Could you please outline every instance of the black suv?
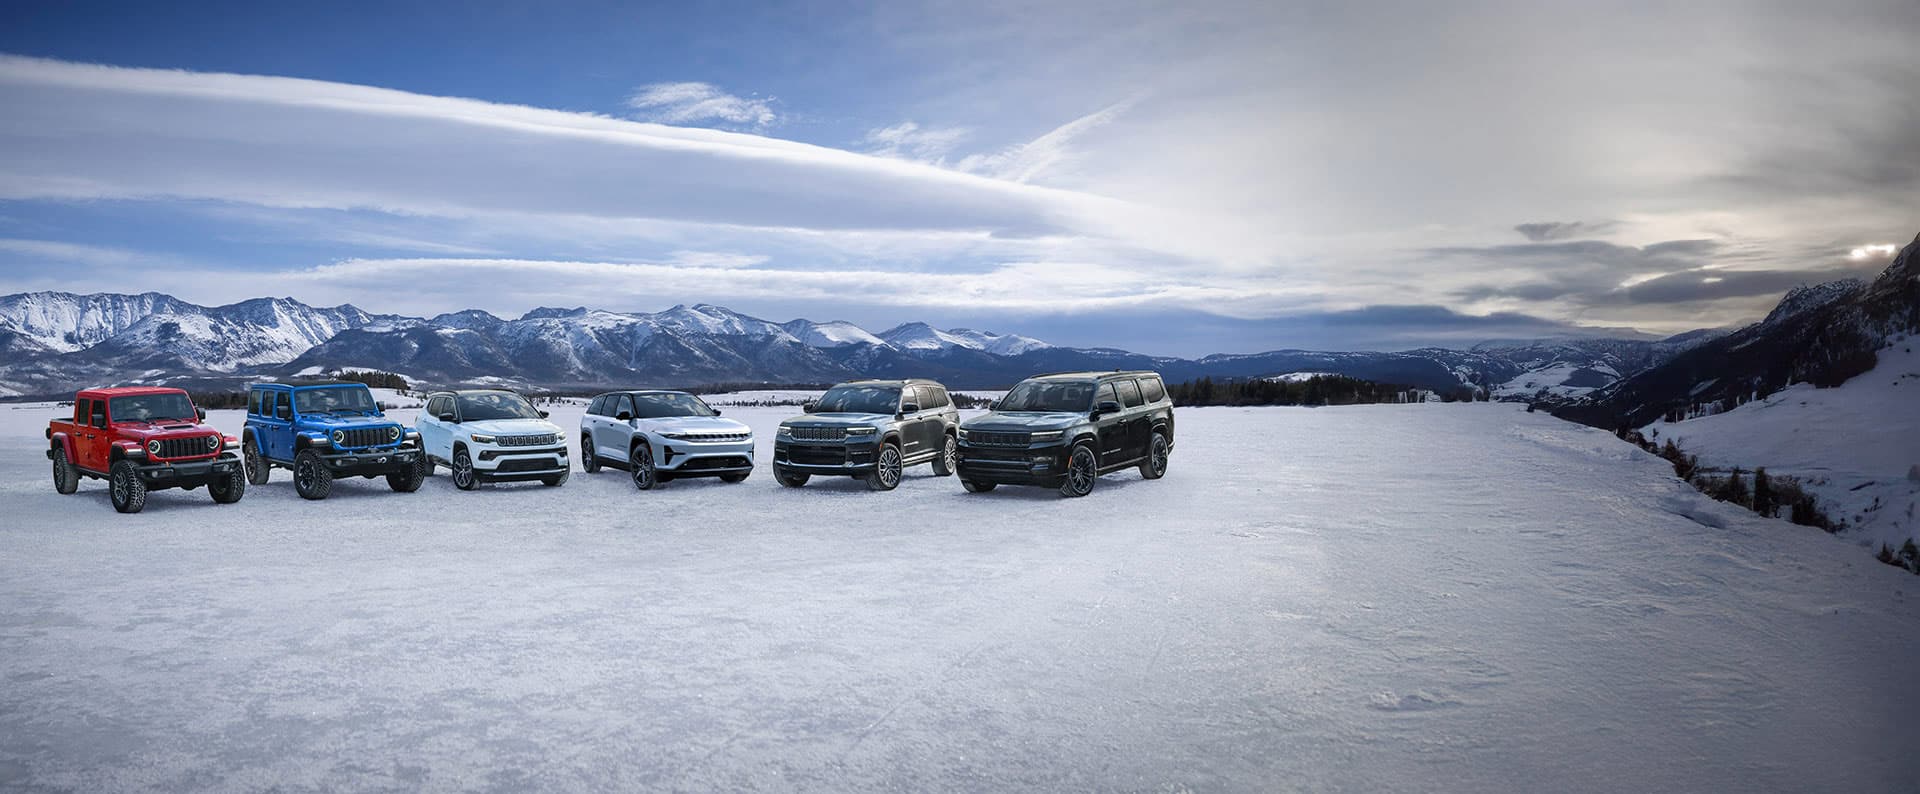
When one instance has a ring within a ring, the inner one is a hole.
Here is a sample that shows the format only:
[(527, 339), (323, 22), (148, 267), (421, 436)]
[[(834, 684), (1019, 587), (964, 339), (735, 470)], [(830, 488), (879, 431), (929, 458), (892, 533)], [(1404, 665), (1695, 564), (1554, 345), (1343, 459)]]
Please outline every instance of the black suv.
[(931, 462), (937, 476), (953, 474), (959, 414), (943, 385), (926, 379), (864, 380), (838, 384), (805, 408), (807, 414), (781, 422), (776, 436), (772, 466), (776, 480), (785, 487), (800, 487), (813, 475), (844, 475), (865, 480), (872, 490), (891, 490), (899, 484), (904, 467)]
[(1057, 487), (1063, 496), (1076, 497), (1090, 494), (1099, 475), (1136, 465), (1145, 479), (1159, 479), (1165, 472), (1175, 436), (1172, 403), (1158, 374), (1148, 371), (1062, 373), (1038, 376), (1022, 381), (992, 406), (994, 411), (968, 421), (958, 432), (957, 468), (962, 485), (968, 492), (988, 492), (1001, 483)]

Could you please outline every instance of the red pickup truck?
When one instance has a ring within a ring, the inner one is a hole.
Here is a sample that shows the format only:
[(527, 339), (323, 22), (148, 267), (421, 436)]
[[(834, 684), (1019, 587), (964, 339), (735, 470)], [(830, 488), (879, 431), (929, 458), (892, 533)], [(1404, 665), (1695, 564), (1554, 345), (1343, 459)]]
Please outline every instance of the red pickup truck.
[(157, 387), (123, 387), (81, 390), (75, 397), (73, 417), (53, 419), (46, 433), (56, 492), (74, 494), (82, 477), (108, 480), (112, 504), (119, 513), (135, 513), (143, 509), (148, 491), (172, 488), (193, 489), (205, 484), (215, 502), (225, 504), (241, 500), (246, 483), (237, 439), (204, 424), (205, 412), (195, 407), (186, 391)]

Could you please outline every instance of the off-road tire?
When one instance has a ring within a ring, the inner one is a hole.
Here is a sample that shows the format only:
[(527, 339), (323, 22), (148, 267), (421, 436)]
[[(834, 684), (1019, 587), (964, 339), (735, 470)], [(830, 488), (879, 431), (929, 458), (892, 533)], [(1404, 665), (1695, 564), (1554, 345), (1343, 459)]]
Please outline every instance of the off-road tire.
[(932, 462), (932, 469), (935, 475), (943, 477), (952, 476), (957, 469), (957, 440), (953, 434), (945, 434), (942, 449)]
[(1146, 456), (1139, 465), (1139, 470), (1142, 477), (1149, 480), (1158, 479), (1164, 476), (1168, 464), (1170, 445), (1164, 433), (1160, 431), (1154, 431), (1150, 440)]
[(259, 440), (257, 436), (247, 438), (243, 446), (243, 461), (246, 477), (249, 483), (255, 485), (266, 485), (270, 479), (272, 467), (259, 448)]
[(114, 463), (109, 471), (110, 498), (115, 509), (121, 513), (137, 513), (142, 510), (146, 501), (148, 491), (131, 461), (123, 459)]
[(225, 479), (214, 479), (208, 483), (208, 491), (214, 502), (221, 504), (229, 504), (239, 502), (244, 496), (248, 482), (244, 471), (236, 469), (229, 472)]
[(650, 490), (658, 486), (662, 481), (653, 461), (650, 445), (641, 443), (633, 446), (629, 454), (629, 471), (631, 480), (638, 490)]
[(581, 439), (581, 453), (580, 458), (583, 470), (590, 475), (601, 471), (602, 464), (598, 460), (594, 452), (594, 445), (590, 436), (583, 435)]
[(53, 481), (57, 493), (64, 495), (72, 494), (77, 491), (80, 477), (78, 469), (69, 461), (63, 448), (56, 448), (53, 452), (52, 469)]
[(451, 476), (456, 489), (467, 491), (476, 490), (480, 484), (480, 478), (472, 463), (470, 452), (464, 448), (457, 448), (450, 467)]
[(333, 475), (317, 451), (309, 448), (302, 450), (296, 454), (294, 462), (294, 482), (297, 492), (302, 498), (310, 500), (323, 500), (329, 496), (333, 485)]
[(890, 491), (896, 488), (903, 477), (904, 467), (901, 462), (901, 452), (898, 444), (891, 442), (884, 442), (876, 452), (874, 470), (864, 476), (867, 487), (873, 491)]
[(1066, 467), (1066, 476), (1059, 489), (1061, 496), (1072, 498), (1084, 497), (1093, 491), (1099, 475), (1097, 455), (1090, 444), (1082, 442), (1073, 447), (1068, 457)]

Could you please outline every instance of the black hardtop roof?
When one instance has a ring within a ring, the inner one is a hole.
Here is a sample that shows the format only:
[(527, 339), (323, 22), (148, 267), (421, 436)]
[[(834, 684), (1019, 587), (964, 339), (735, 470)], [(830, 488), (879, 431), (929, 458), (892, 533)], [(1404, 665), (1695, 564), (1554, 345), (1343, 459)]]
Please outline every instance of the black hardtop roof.
[(366, 384), (353, 381), (284, 381), (280, 382), (261, 382), (250, 384), (249, 388), (266, 388), (291, 390), (320, 387), (347, 386), (355, 386), (366, 387)]
[(594, 399), (605, 396), (621, 394), (684, 394), (692, 396), (696, 396), (689, 392), (683, 390), (663, 389), (623, 389), (604, 392), (594, 395)]

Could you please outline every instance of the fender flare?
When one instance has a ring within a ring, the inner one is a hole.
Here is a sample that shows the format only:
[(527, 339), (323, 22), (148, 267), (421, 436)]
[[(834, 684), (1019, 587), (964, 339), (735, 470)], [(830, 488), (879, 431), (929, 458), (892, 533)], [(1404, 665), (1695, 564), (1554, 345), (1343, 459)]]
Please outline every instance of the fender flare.
[(50, 435), (49, 449), (59, 449), (64, 453), (69, 463), (78, 466), (77, 454), (72, 437), (69, 433), (63, 431)]

